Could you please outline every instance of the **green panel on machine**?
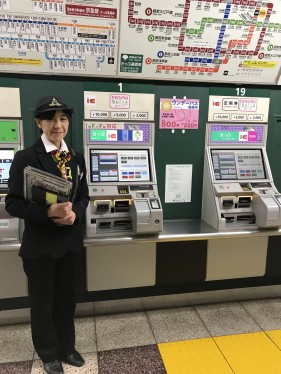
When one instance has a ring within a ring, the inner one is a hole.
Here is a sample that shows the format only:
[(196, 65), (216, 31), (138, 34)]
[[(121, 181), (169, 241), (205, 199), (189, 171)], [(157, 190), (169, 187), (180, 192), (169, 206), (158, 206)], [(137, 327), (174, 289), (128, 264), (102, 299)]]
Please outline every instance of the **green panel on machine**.
[(0, 123), (0, 142), (5, 143), (18, 143), (19, 141), (18, 121), (12, 120), (13, 121), (7, 120), (1, 120)]

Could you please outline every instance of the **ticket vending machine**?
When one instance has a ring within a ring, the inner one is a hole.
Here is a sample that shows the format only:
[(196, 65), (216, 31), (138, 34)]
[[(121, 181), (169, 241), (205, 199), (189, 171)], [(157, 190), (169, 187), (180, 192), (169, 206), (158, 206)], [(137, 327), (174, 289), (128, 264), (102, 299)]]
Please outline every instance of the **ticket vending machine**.
[(84, 132), (84, 150), (87, 167), (90, 201), (86, 214), (86, 237), (125, 235), (152, 234), (161, 232), (163, 228), (163, 213), (158, 192), (154, 158), (154, 95), (148, 94), (114, 93), (104, 92), (84, 92), (85, 111)]
[(8, 180), (10, 167), (16, 152), (23, 147), (23, 137), (21, 116), (19, 88), (11, 88), (1, 87), (0, 90), (0, 168), (0, 243), (6, 243), (14, 241), (19, 241), (20, 237), (20, 221), (17, 217), (12, 217), (5, 211), (5, 198), (8, 192)]
[(274, 184), (266, 151), (267, 123), (269, 104), (269, 98), (246, 98), (218, 97), (210, 96), (208, 121), (206, 126), (204, 172), (202, 215), (203, 220), (217, 230), (239, 230), (263, 227), (277, 227), (281, 225), (281, 197)]

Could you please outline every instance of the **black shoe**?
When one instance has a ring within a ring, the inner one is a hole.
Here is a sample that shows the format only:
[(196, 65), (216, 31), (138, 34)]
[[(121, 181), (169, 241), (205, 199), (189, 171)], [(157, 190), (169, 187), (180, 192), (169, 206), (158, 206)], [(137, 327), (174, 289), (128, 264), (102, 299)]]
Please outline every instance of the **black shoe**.
[(45, 363), (44, 362), (44, 367), (45, 371), (49, 374), (63, 374), (64, 372), (61, 362), (58, 360), (56, 360), (51, 362)]
[(74, 349), (73, 353), (66, 355), (64, 355), (61, 357), (62, 361), (68, 364), (73, 366), (80, 367), (84, 365), (85, 361), (81, 355), (80, 354), (80, 353), (75, 350)]

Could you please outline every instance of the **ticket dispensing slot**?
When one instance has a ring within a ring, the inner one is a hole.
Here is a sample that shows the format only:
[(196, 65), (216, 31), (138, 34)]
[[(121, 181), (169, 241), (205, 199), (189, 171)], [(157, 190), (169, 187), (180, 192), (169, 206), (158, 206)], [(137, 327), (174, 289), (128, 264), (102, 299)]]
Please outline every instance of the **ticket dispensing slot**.
[(241, 215), (237, 215), (236, 220), (237, 218), (237, 221), (250, 223), (255, 223), (255, 220), (253, 215), (251, 214), (239, 214)]
[(114, 230), (120, 231), (118, 230), (124, 230), (126, 231), (131, 230), (132, 226), (132, 220), (130, 219), (119, 219), (114, 221)]
[(221, 218), (225, 219), (226, 224), (231, 223), (233, 223), (235, 219), (234, 215), (229, 214), (231, 215), (225, 214), (221, 214)]
[(100, 221), (98, 227), (101, 229), (109, 229), (111, 226), (111, 222), (109, 221)]

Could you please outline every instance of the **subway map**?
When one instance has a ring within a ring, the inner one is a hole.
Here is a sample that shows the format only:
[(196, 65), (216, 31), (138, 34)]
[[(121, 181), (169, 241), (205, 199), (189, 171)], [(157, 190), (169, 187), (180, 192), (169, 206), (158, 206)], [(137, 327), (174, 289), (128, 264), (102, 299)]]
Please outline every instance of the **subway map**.
[(281, 58), (281, 0), (152, 0), (0, 0), (0, 68), (2, 72), (74, 75), (143, 79), (177, 80), (211, 82), (270, 84), (280, 84)]
[(271, 84), (278, 83), (281, 57), (281, 0), (264, 1), (256, 0), (172, 0), (168, 1), (158, 0), (151, 1), (145, 0), (123, 0), (122, 5), (118, 76), (124, 76), (160, 79), (203, 81), (237, 83), (256, 83)]

